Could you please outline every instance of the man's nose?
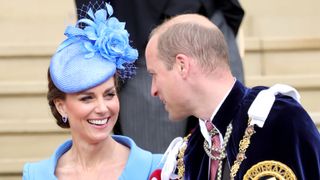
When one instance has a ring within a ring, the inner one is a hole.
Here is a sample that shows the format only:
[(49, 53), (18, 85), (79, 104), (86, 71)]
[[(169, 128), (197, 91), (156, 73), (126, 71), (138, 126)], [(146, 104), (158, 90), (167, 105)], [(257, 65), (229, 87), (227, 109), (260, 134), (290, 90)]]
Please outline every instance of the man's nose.
[(151, 95), (154, 96), (158, 96), (158, 91), (156, 86), (155, 85), (153, 81), (152, 80), (151, 87)]

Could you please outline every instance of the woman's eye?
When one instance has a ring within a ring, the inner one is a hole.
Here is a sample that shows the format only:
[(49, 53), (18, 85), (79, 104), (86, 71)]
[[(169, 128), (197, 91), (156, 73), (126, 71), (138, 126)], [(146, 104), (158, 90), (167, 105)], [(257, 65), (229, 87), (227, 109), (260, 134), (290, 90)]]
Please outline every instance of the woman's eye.
[(112, 97), (116, 95), (117, 94), (113, 93), (107, 93), (107, 95), (105, 96)]
[(92, 99), (92, 97), (90, 96), (84, 96), (86, 97), (82, 97), (81, 96), (80, 101), (88, 101)]
[(106, 92), (104, 96), (106, 99), (112, 99), (115, 95), (116, 97), (116, 95), (115, 91), (108, 91), (110, 92)]

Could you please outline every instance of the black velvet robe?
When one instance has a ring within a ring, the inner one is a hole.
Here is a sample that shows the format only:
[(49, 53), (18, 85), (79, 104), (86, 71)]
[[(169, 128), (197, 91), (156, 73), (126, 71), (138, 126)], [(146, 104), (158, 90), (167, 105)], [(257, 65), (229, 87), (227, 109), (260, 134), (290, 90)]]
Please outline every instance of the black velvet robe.
[[(315, 125), (307, 113), (300, 104), (290, 97), (282, 95), (277, 95), (275, 102), (265, 123), (262, 129), (255, 125), (256, 133), (251, 136), (251, 143), (246, 152), (246, 158), (242, 163), (235, 179), (242, 179), (247, 170), (259, 162), (266, 160), (273, 160), (281, 162), (287, 165), (295, 174), (298, 180), (320, 180), (320, 135)], [(232, 120), (233, 130), (227, 148), (227, 154), (228, 162), (232, 167), (239, 149), (239, 143), (243, 136), (247, 126), (248, 118), (247, 111), (257, 94), (267, 87), (256, 87), (251, 89), (244, 87), (238, 80), (212, 121), (224, 136), (228, 125)], [(204, 151), (203, 146), (204, 139), (200, 131), (200, 127), (198, 125), (194, 130), (189, 140), (188, 146), (186, 150), (184, 159), (185, 163), (185, 179), (192, 180), (204, 180), (208, 179), (208, 165), (209, 159)]]

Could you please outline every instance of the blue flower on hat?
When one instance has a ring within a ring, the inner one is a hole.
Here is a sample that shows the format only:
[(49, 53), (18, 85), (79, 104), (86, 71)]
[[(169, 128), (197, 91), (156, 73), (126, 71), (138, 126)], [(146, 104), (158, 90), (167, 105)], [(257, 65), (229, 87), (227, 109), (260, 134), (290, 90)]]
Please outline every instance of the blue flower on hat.
[[(81, 39), (86, 40), (84, 42), (84, 46), (88, 52), (85, 56), (85, 58), (91, 58), (97, 53), (107, 60), (112, 62), (116, 64), (117, 69), (124, 69), (123, 64), (129, 64), (134, 62), (138, 57), (138, 51), (130, 46), (129, 41), (129, 34), (125, 28), (125, 22), (120, 22), (116, 17), (111, 17), (113, 13), (113, 9), (112, 6), (106, 3), (106, 9), (101, 9), (93, 13), (91, 7), (86, 14), (90, 17), (81, 19), (77, 22), (76, 26), (68, 26), (64, 34), (69, 38), (62, 43), (58, 49), (58, 51)], [(78, 27), (80, 23), (86, 24), (86, 28), (82, 29)]]

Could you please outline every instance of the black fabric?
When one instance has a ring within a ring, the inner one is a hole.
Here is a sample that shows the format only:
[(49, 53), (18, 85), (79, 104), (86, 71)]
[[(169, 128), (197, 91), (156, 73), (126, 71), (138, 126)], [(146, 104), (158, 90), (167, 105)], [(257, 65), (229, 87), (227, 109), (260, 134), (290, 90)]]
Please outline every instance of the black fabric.
[(230, 26), (228, 24), (227, 20), (222, 11), (223, 10), (216, 10), (212, 16), (210, 20), (216, 25), (218, 26), (222, 33), (223, 33), (227, 43), (229, 51), (228, 56), (229, 54), (229, 60), (230, 66), (232, 73), (237, 79), (238, 80), (243, 83), (245, 82), (243, 69), (242, 62), (238, 48), (237, 42), (236, 39), (235, 30)]
[[(295, 100), (290, 97), (281, 95), (277, 95), (276, 100), (266, 121), (263, 128), (255, 127), (256, 132), (251, 139), (251, 143), (246, 152), (247, 158), (242, 163), (235, 179), (242, 179), (248, 169), (259, 162), (266, 160), (274, 160), (285, 164), (292, 169), (299, 180), (316, 180), (320, 179), (320, 135), (315, 125), (305, 110)], [(234, 87), (212, 121), (224, 136), (227, 126), (232, 120), (233, 130), (227, 148), (227, 155), (230, 166), (232, 166), (239, 150), (239, 143), (243, 136), (247, 125), (248, 116), (247, 113), (248, 109), (258, 93), (266, 87), (257, 87), (250, 89), (243, 86), (240, 82), (236, 82)], [(203, 149), (203, 145), (204, 139), (200, 131), (199, 125), (197, 126), (190, 138), (185, 154), (185, 165), (186, 171), (185, 178), (191, 180), (200, 180), (208, 178), (208, 158)]]
[(230, 167), (228, 162), (226, 161), (228, 160), (224, 160), (223, 165), (222, 180), (230, 180), (231, 179), (230, 176)]
[(244, 15), (244, 11), (241, 6), (238, 0), (217, 0), (216, 3), (217, 9), (221, 10), (222, 11), (227, 23), (231, 28), (235, 36), (236, 36), (240, 26), (242, 20)]

